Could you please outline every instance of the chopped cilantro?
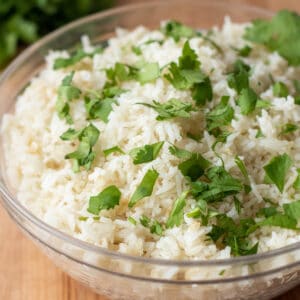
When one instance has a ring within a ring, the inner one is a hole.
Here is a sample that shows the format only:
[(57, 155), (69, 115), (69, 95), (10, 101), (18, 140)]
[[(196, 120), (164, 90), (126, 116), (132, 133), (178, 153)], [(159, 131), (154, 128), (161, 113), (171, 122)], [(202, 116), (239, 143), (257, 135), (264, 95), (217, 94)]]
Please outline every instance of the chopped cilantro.
[(161, 27), (161, 31), (168, 37), (169, 37), (173, 38), (177, 43), (181, 38), (193, 38), (191, 37), (195, 36), (195, 30), (192, 28), (184, 25), (179, 22), (174, 20), (171, 20), (167, 22)]
[(163, 227), (161, 223), (156, 220), (153, 220), (144, 215), (143, 214), (140, 218), (140, 223), (145, 227), (150, 229), (150, 232), (158, 235), (161, 236), (163, 232)]
[(158, 235), (161, 236), (163, 232), (163, 228), (161, 223), (160, 223), (156, 220), (154, 220), (151, 225), (150, 228), (150, 232)]
[(242, 61), (242, 60), (239, 59), (234, 63), (233, 70), (228, 76), (227, 80), (229, 87), (235, 89), (239, 95), (243, 89), (248, 89), (249, 87), (249, 78), (250, 66), (249, 66)]
[(294, 65), (300, 65), (300, 16), (296, 13), (285, 10), (281, 10), (270, 20), (262, 20), (258, 19), (253, 21), (251, 26), (246, 29), (245, 33), (244, 38), (250, 41), (255, 43), (262, 44), (272, 51), (276, 51), (283, 57), (287, 60), (289, 64)]
[(92, 98), (86, 96), (84, 100), (85, 100), (85, 106), (89, 120), (92, 119), (101, 119), (103, 122), (108, 123), (108, 118), (112, 110), (113, 110), (112, 105), (118, 102), (113, 98), (109, 98), (101, 99), (96, 97)]
[(220, 103), (211, 110), (206, 116), (207, 130), (212, 133), (216, 136), (220, 133), (220, 128), (223, 126), (229, 125), (231, 122), (234, 116), (234, 111), (232, 107), (228, 104), (229, 100), (229, 96), (223, 96), (221, 99)]
[(234, 206), (237, 213), (239, 214), (241, 213), (241, 209), (242, 205), (240, 201), (237, 197), (234, 196)]
[(289, 91), (286, 85), (282, 82), (276, 82), (273, 86), (273, 95), (276, 97), (287, 97), (289, 95)]
[(300, 191), (300, 170), (298, 167), (297, 169), (297, 174), (298, 174), (294, 183), (293, 182), (293, 186), (296, 191)]
[(160, 69), (158, 63), (145, 63), (138, 71), (136, 77), (137, 81), (138, 81), (142, 84), (144, 84), (148, 82), (151, 82), (157, 79), (160, 75)]
[(53, 67), (54, 69), (55, 70), (68, 67), (73, 65), (77, 63), (86, 57), (92, 57), (96, 54), (100, 53), (104, 50), (101, 48), (97, 48), (94, 52), (88, 53), (80, 49), (77, 50), (74, 55), (73, 55), (68, 58), (59, 58), (55, 59)]
[(93, 214), (98, 215), (100, 211), (105, 209), (108, 210), (113, 208), (117, 205), (119, 205), (120, 197), (121, 197), (121, 193), (117, 187), (113, 185), (106, 188), (96, 196), (94, 196), (90, 197), (89, 202), (88, 212), (92, 213)]
[(245, 45), (245, 46), (239, 49), (237, 49), (237, 51), (238, 55), (244, 57), (248, 57), (250, 54), (252, 50), (252, 47), (248, 46), (250, 45)]
[(298, 130), (299, 128), (299, 126), (295, 124), (292, 123), (289, 123), (285, 124), (282, 128), (281, 133), (280, 131), (280, 135), (282, 135), (286, 134), (291, 133)]
[(264, 207), (259, 210), (257, 214), (257, 216), (263, 216), (267, 218), (271, 216), (276, 215), (278, 212), (276, 207), (272, 206), (268, 207)]
[(246, 88), (242, 89), (240, 94), (237, 100), (237, 104), (240, 106), (242, 114), (247, 115), (255, 110), (258, 97), (256, 93), (250, 88)]
[(130, 151), (129, 154), (132, 157), (134, 165), (135, 164), (140, 164), (152, 161), (157, 157), (164, 143), (165, 142), (159, 142), (152, 144), (148, 144), (144, 146), (135, 148)]
[(299, 220), (300, 218), (300, 200), (285, 204), (283, 204), (283, 207), (285, 214), (297, 220)]
[(268, 108), (272, 105), (271, 104), (269, 101), (265, 100), (257, 99), (256, 106), (256, 108), (262, 108), (260, 109)]
[(263, 226), (274, 226), (289, 229), (296, 229), (297, 227), (297, 220), (293, 218), (286, 214), (282, 214), (279, 213), (272, 215), (269, 217), (258, 223), (258, 225)]
[(65, 132), (61, 137), (62, 140), (72, 140), (76, 138), (80, 141), (79, 145), (76, 151), (70, 153), (65, 156), (66, 159), (73, 159), (73, 168), (74, 172), (78, 172), (81, 166), (88, 170), (89, 170), (93, 161), (95, 157), (95, 153), (92, 149), (96, 143), (99, 137), (100, 133), (98, 129), (92, 124), (89, 124), (88, 126), (81, 130), (77, 132), (71, 129)]
[(182, 54), (179, 58), (178, 64), (171, 62), (169, 69), (169, 73), (164, 76), (176, 89), (183, 90), (191, 90), (192, 94), (192, 97), (195, 101), (197, 105), (204, 105), (206, 101), (211, 101), (213, 96), (212, 91), (212, 86), (209, 77), (204, 74), (200, 69), (200, 63), (196, 54), (194, 50), (190, 46), (189, 42), (187, 40), (184, 45), (182, 50)]
[(131, 48), (134, 53), (139, 56), (140, 55), (142, 55), (142, 51), (140, 46), (137, 46), (133, 45), (132, 48)]
[(257, 138), (259, 138), (264, 137), (264, 136), (260, 128), (257, 130), (257, 132), (255, 136)]
[(160, 121), (169, 119), (177, 117), (188, 118), (191, 116), (191, 112), (195, 110), (192, 105), (193, 104), (183, 102), (177, 99), (173, 98), (164, 103), (161, 103), (154, 100), (152, 104), (144, 103), (137, 103), (151, 108), (155, 110), (158, 114), (159, 115), (155, 118)]
[(154, 185), (159, 175), (159, 173), (154, 169), (152, 169), (147, 171), (138, 187), (137, 187), (135, 191), (131, 197), (129, 202), (128, 205), (130, 208), (132, 207), (139, 201), (145, 197), (150, 196), (152, 193)]
[(181, 225), (181, 224), (183, 220), (184, 211), (183, 211), (186, 204), (186, 198), (188, 194), (188, 191), (184, 191), (176, 200), (173, 205), (171, 212), (167, 220), (166, 225), (167, 228), (172, 228), (172, 227)]
[(216, 216), (217, 222), (212, 228), (211, 232), (207, 234), (221, 249), (227, 246), (231, 246), (231, 253), (236, 256), (244, 255), (248, 255), (257, 253), (258, 243), (251, 245), (248, 238), (251, 233), (255, 231), (256, 227), (255, 223), (253, 219), (240, 219), (239, 223), (237, 223), (231, 218), (224, 214)]
[(170, 153), (178, 158), (183, 159), (188, 159), (192, 157), (193, 155), (193, 153), (187, 150), (179, 148), (173, 145), (169, 147), (169, 151)]
[(142, 62), (136, 66), (132, 66), (121, 63), (116, 63), (114, 68), (106, 69), (106, 74), (108, 81), (107, 86), (114, 86), (119, 84), (124, 81), (136, 80), (142, 84), (144, 84), (148, 82), (152, 82), (160, 76), (160, 69), (158, 63), (150, 63)]
[(129, 216), (127, 219), (131, 224), (136, 225), (137, 223), (137, 222), (133, 217)]
[(246, 184), (244, 186), (245, 191), (247, 194), (251, 191), (250, 180), (248, 172), (244, 163), (237, 155), (235, 158), (235, 162), (238, 167), (240, 170), (246, 181)]
[(139, 220), (140, 220), (140, 223), (145, 227), (149, 227), (150, 221), (151, 221), (147, 216), (143, 215), (142, 215)]
[(271, 181), (273, 183), (277, 186), (278, 190), (282, 193), (284, 188), (286, 176), (292, 164), (292, 160), (291, 159), (287, 154), (282, 154), (284, 155), (279, 155), (271, 159), (271, 160), (268, 164), (264, 166), (264, 168), (266, 175)]
[(68, 102), (74, 99), (78, 99), (81, 94), (81, 93), (80, 89), (79, 89), (72, 84), (73, 77), (75, 72), (71, 72), (70, 74), (65, 77), (63, 79), (61, 84), (58, 89), (58, 95), (56, 103), (56, 109), (58, 113), (59, 118), (62, 119), (66, 119), (67, 124), (71, 124), (73, 123), (72, 118), (70, 114), (70, 106)]
[(181, 162), (178, 166), (179, 169), (184, 176), (188, 177), (192, 181), (194, 181), (204, 174), (206, 168), (210, 166), (210, 162), (205, 159), (200, 153), (191, 152), (184, 149), (181, 149), (175, 146), (170, 146), (169, 149), (170, 153), (178, 158), (182, 159), (186, 159), (185, 161)]
[(221, 166), (214, 166), (207, 170), (205, 176), (206, 181), (196, 181), (191, 184), (192, 187), (191, 192), (193, 196), (197, 199), (202, 199), (208, 202), (215, 202), (220, 201), (224, 198), (230, 195), (234, 195), (241, 191), (243, 187), (242, 183), (237, 179), (233, 177)]
[(119, 152), (117, 153), (125, 154), (123, 150), (118, 146), (113, 146), (113, 147), (103, 150), (104, 156), (106, 157), (111, 154), (114, 153)]

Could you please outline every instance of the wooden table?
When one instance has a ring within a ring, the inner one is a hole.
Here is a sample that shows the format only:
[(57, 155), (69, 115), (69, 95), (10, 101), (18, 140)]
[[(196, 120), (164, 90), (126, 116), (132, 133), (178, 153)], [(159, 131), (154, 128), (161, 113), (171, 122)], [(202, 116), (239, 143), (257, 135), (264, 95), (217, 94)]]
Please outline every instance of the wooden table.
[[(20, 232), (4, 211), (0, 206), (0, 239), (1, 243), (0, 250), (0, 300), (105, 300), (105, 298), (95, 294), (79, 284), (57, 268), (26, 238)], [(229, 2), (242, 2), (249, 3), (274, 10), (285, 8), (296, 10), (300, 13), (300, 0), (250, 0), (238, 1), (226, 0)], [(298, 287), (275, 300), (293, 300), (300, 299), (300, 287)], [(118, 5), (127, 3), (142, 2), (138, 0), (118, 0)]]

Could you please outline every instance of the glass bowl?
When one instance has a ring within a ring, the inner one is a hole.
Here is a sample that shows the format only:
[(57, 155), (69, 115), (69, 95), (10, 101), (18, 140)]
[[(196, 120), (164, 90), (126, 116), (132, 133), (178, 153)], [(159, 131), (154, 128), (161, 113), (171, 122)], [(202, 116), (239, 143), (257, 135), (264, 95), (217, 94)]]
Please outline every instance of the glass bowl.
[[(63, 270), (98, 293), (105, 295), (112, 299), (211, 299), (269, 299), (291, 288), (300, 282), (300, 242), (295, 244), (262, 254), (221, 260), (199, 261), (181, 261), (154, 259), (130, 256), (95, 246), (66, 235), (40, 220), (18, 202), (13, 188), (6, 179), (4, 160), (2, 155), (0, 177), (0, 188), (2, 204), (12, 218), (25, 234), (29, 237)], [(157, 28), (161, 20), (175, 19), (196, 28), (207, 28), (222, 24), (224, 16), (228, 15), (236, 22), (246, 22), (256, 18), (270, 18), (273, 13), (254, 7), (211, 0), (188, 0), (182, 1), (172, 0), (126, 6), (87, 17), (72, 23), (56, 31), (42, 39), (26, 50), (9, 66), (0, 79), (0, 115), (12, 110), (17, 96), (34, 76), (43, 68), (45, 56), (50, 49), (66, 49), (72, 51), (78, 43), (82, 34), (88, 34), (94, 44), (104, 42), (113, 35), (116, 27), (133, 28), (141, 24), (151, 28)]]

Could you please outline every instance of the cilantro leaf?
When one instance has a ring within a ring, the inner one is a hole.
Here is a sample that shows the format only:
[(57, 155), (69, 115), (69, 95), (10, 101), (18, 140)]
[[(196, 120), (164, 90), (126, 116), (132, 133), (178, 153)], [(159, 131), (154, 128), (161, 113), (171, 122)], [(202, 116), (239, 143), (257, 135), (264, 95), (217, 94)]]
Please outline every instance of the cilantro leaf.
[(271, 216), (276, 215), (278, 212), (276, 207), (272, 206), (268, 207), (264, 207), (259, 210), (257, 214), (259, 216), (261, 215), (266, 217), (267, 218)]
[(150, 232), (158, 235), (161, 236), (163, 232), (163, 227), (161, 223), (156, 220), (151, 219), (144, 215), (143, 214), (140, 218), (140, 223), (145, 227), (150, 229)]
[(143, 62), (136, 66), (132, 66), (117, 62), (114, 67), (115, 68), (106, 69), (106, 74), (108, 81), (106, 86), (115, 86), (119, 84), (124, 81), (136, 80), (142, 84), (153, 81), (160, 76), (160, 69), (158, 63), (149, 63)]
[(113, 110), (112, 105), (117, 103), (115, 99), (113, 98), (109, 98), (101, 99), (97, 97), (89, 98), (91, 97), (86, 96), (84, 100), (85, 102), (85, 107), (87, 112), (88, 118), (88, 120), (95, 119), (101, 119), (103, 122), (108, 123), (108, 118), (112, 110)]
[(78, 99), (81, 94), (81, 93), (80, 89), (79, 89), (72, 84), (73, 77), (75, 72), (71, 72), (70, 74), (65, 77), (63, 79), (61, 84), (58, 89), (58, 95), (56, 103), (56, 110), (60, 119), (66, 119), (67, 124), (71, 124), (73, 123), (72, 118), (70, 114), (70, 107), (68, 102), (74, 99)]
[(231, 176), (223, 167), (219, 166), (214, 166), (207, 170), (206, 175), (206, 181), (196, 181), (191, 184), (192, 187), (191, 192), (193, 196), (197, 199), (202, 199), (208, 202), (215, 202), (220, 201), (224, 198), (230, 195), (234, 195), (241, 191), (243, 187), (242, 183), (237, 179)]
[(238, 198), (234, 196), (234, 206), (237, 213), (240, 214), (241, 212), (241, 207), (242, 205)]
[(92, 124), (89, 124), (88, 126), (78, 132), (71, 130), (66, 131), (61, 137), (61, 139), (66, 140), (73, 139), (77, 137), (80, 142), (78, 147), (76, 151), (70, 153), (65, 156), (66, 159), (74, 159), (73, 166), (73, 171), (78, 172), (81, 166), (88, 170), (89, 170), (93, 161), (95, 157), (95, 153), (92, 149), (96, 143), (99, 137), (100, 133), (98, 129)]
[(153, 81), (159, 77), (160, 75), (160, 69), (158, 63), (146, 63), (139, 69), (136, 76), (137, 76), (137, 81), (138, 81), (142, 84)]
[(246, 184), (244, 186), (245, 192), (248, 194), (251, 190), (250, 180), (248, 172), (244, 163), (237, 155), (235, 158), (235, 162), (238, 167), (240, 170), (246, 181)]
[(167, 220), (166, 225), (167, 228), (173, 228), (173, 227), (181, 225), (181, 224), (183, 220), (184, 211), (183, 210), (186, 204), (186, 198), (188, 194), (188, 191), (184, 191), (176, 200), (173, 205), (171, 212)]
[(260, 226), (273, 226), (290, 229), (296, 229), (297, 227), (297, 220), (296, 220), (288, 215), (287, 214), (283, 214), (277, 213), (267, 218), (259, 223)]
[(255, 110), (258, 97), (256, 93), (250, 88), (244, 88), (246, 89), (242, 89), (240, 94), (237, 100), (237, 104), (240, 106), (242, 114), (247, 115), (253, 111)]
[(300, 220), (300, 200), (285, 204), (283, 204), (283, 207), (285, 214), (292, 218), (294, 218), (296, 220)]
[(223, 96), (221, 99), (220, 103), (213, 108), (206, 116), (207, 130), (211, 133), (215, 134), (219, 131), (220, 127), (225, 126), (230, 124), (234, 116), (234, 111), (232, 107), (228, 104), (229, 100), (229, 96)]
[(250, 66), (249, 66), (242, 61), (243, 60), (237, 59), (239, 60), (236, 60), (233, 67), (233, 71), (228, 75), (227, 80), (229, 87), (235, 89), (238, 94), (244, 89), (250, 88), (249, 87), (249, 78)]
[(298, 174), (296, 179), (294, 183), (293, 184), (294, 189), (297, 191), (299, 191), (300, 189), (300, 169), (298, 168), (297, 167), (297, 172)]
[(244, 57), (248, 57), (250, 54), (252, 50), (252, 47), (248, 46), (250, 45), (245, 45), (245, 46), (239, 49), (237, 49), (238, 55)]
[(203, 73), (200, 69), (200, 63), (196, 54), (194, 50), (190, 46), (189, 42), (186, 41), (183, 47), (181, 56), (179, 57), (178, 64), (171, 62), (169, 69), (169, 73), (164, 76), (176, 89), (183, 90), (188, 90), (190, 89), (192, 93), (192, 97), (195, 101), (197, 105), (204, 105), (206, 101), (211, 101), (213, 96), (212, 86), (209, 77)]
[(86, 57), (93, 57), (95, 54), (100, 53), (104, 50), (101, 48), (97, 48), (96, 50), (91, 53), (87, 53), (81, 49), (79, 49), (75, 52), (76, 53), (68, 58), (59, 58), (55, 59), (53, 67), (54, 71), (55, 70), (68, 67), (73, 65), (77, 63)]
[(127, 219), (128, 221), (134, 225), (138, 224), (137, 223), (137, 222), (133, 217), (129, 216)]
[(120, 197), (121, 197), (121, 193), (117, 187), (113, 185), (106, 188), (96, 196), (94, 196), (90, 197), (89, 202), (88, 212), (92, 213), (93, 214), (98, 215), (100, 211), (105, 209), (108, 210), (113, 208), (117, 205), (119, 205)]
[(273, 86), (273, 95), (276, 97), (287, 97), (289, 95), (289, 91), (286, 85), (282, 82), (276, 82)]
[(249, 28), (246, 29), (245, 33), (244, 38), (255, 43), (262, 44), (272, 51), (276, 51), (283, 57), (287, 60), (290, 65), (294, 65), (296, 66), (300, 64), (300, 16), (296, 13), (285, 10), (281, 10), (270, 20), (254, 20)]
[(118, 146), (113, 146), (113, 147), (103, 150), (104, 156), (106, 157), (111, 154), (114, 153), (119, 152), (117, 153), (125, 154), (123, 150)]
[(154, 100), (152, 104), (144, 103), (137, 103), (151, 108), (155, 110), (158, 114), (157, 118), (155, 119), (160, 121), (169, 119), (177, 117), (188, 118), (191, 116), (191, 112), (195, 110), (192, 105), (193, 104), (183, 102), (177, 99), (173, 98), (164, 103), (161, 103)]
[(154, 169), (147, 171), (138, 187), (137, 187), (135, 191), (131, 197), (129, 202), (128, 205), (130, 208), (132, 207), (139, 201), (145, 197), (150, 196), (152, 193), (154, 185), (159, 175), (159, 173)]
[(144, 146), (135, 148), (130, 151), (129, 154), (132, 157), (134, 165), (135, 164), (140, 164), (152, 161), (157, 157), (164, 143), (165, 142), (159, 142), (152, 144), (148, 144)]
[(277, 186), (278, 190), (282, 193), (284, 188), (285, 180), (287, 174), (292, 164), (292, 160), (291, 159), (287, 154), (282, 154), (284, 155), (279, 155), (271, 159), (271, 161), (266, 165), (264, 167), (265, 172), (269, 179)]
[(205, 170), (210, 164), (210, 162), (205, 159), (200, 153), (193, 153), (191, 157), (188, 159), (182, 162), (178, 165), (178, 168), (184, 176), (190, 178), (191, 181), (194, 181), (204, 174)]
[(231, 253), (236, 256), (244, 255), (248, 255), (257, 253), (258, 244), (251, 245), (248, 238), (249, 234), (256, 230), (256, 225), (253, 219), (242, 219), (237, 223), (230, 217), (224, 214), (223, 214), (216, 216), (217, 223), (212, 226), (212, 230), (207, 234), (220, 248), (224, 248), (226, 246), (231, 246)]
[(181, 38), (193, 38), (191, 37), (195, 36), (195, 30), (192, 28), (184, 25), (179, 22), (174, 20), (171, 20), (167, 22), (161, 27), (161, 31), (168, 37), (169, 37), (173, 38), (177, 43)]
[(193, 155), (193, 153), (187, 150), (183, 149), (181, 149), (177, 147), (174, 145), (169, 147), (169, 151), (170, 153), (178, 158), (183, 159), (188, 159), (192, 157)]
[(280, 135), (282, 135), (286, 134), (291, 133), (298, 130), (299, 128), (299, 126), (295, 124), (292, 123), (289, 123), (285, 124), (282, 128), (281, 133), (280, 131)]

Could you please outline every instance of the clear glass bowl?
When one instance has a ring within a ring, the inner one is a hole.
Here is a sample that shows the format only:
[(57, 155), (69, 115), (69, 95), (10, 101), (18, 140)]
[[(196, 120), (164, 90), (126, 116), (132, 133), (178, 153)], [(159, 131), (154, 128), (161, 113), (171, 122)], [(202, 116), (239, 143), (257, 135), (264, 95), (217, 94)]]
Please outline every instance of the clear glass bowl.
[[(73, 277), (99, 293), (114, 299), (210, 299), (269, 299), (291, 288), (300, 282), (300, 242), (268, 253), (222, 260), (200, 261), (183, 261), (163, 260), (129, 256), (98, 247), (76, 239), (53, 228), (37, 218), (18, 202), (15, 196), (15, 192), (5, 178), (5, 168), (2, 155), (0, 178), (0, 189), (3, 205), (11, 217), (27, 236), (31, 238), (53, 261), (57, 265)], [(260, 8), (210, 0), (187, 0), (183, 1), (171, 0), (127, 6), (90, 16), (70, 24), (47, 36), (26, 50), (9, 66), (0, 79), (0, 116), (12, 109), (17, 96), (33, 77), (43, 68), (45, 56), (50, 49), (74, 49), (83, 34), (88, 34), (93, 43), (101, 43), (113, 35), (116, 27), (132, 28), (141, 24), (151, 28), (157, 28), (161, 20), (175, 19), (197, 28), (209, 28), (215, 25), (221, 25), (225, 16), (229, 15), (234, 22), (245, 22), (257, 18), (268, 18), (273, 14)]]

